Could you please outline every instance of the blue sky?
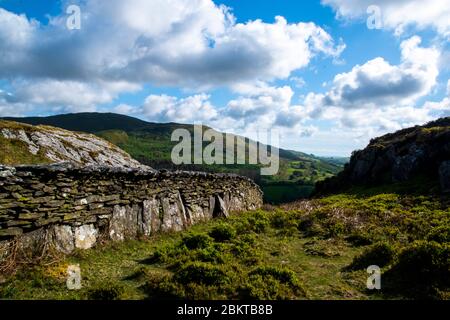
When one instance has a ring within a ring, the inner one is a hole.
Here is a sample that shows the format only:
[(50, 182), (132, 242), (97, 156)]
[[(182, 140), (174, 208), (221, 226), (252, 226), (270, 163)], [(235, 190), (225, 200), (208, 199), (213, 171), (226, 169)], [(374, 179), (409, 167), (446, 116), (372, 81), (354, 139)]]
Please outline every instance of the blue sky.
[[(348, 156), (352, 150), (364, 147), (371, 138), (395, 130), (449, 115), (450, 1), (435, 0), (429, 1), (345, 0), (300, 1), (202, 0), (165, 2), (161, 0), (113, 0), (100, 4), (94, 1), (0, 0), (0, 116), (52, 115), (62, 113), (91, 111), (123, 113), (154, 122), (204, 123), (220, 130), (251, 136), (260, 130), (276, 129), (280, 134), (281, 147), (322, 155)], [(74, 4), (80, 8), (80, 28), (68, 29), (67, 20), (75, 16), (66, 13), (66, 7)], [(381, 21), (382, 28), (369, 29), (366, 21), (374, 17)], [(370, 5), (375, 5), (381, 15), (374, 16), (366, 12)]]

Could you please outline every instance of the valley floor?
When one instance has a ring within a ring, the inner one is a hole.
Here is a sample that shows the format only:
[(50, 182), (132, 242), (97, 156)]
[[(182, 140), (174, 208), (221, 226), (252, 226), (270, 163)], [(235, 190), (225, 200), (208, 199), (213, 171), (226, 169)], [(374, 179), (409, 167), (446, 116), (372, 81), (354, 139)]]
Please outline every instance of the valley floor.
[[(234, 215), (228, 219), (219, 219), (195, 226), (185, 232), (161, 235), (148, 239), (103, 245), (91, 250), (77, 252), (72, 256), (56, 258), (45, 258), (37, 264), (24, 263), (15, 267), (18, 271), (0, 280), (0, 299), (271, 299), (385, 299), (426, 298), (449, 299), (449, 227), (450, 209), (438, 199), (427, 197), (402, 197), (393, 193), (371, 196), (337, 195), (318, 200), (299, 202), (278, 207), (267, 207), (262, 210)], [(371, 265), (379, 265), (382, 269), (382, 290), (368, 290), (366, 286), (368, 275), (366, 268)], [(68, 265), (80, 264), (82, 284), (81, 290), (68, 290), (66, 286)]]

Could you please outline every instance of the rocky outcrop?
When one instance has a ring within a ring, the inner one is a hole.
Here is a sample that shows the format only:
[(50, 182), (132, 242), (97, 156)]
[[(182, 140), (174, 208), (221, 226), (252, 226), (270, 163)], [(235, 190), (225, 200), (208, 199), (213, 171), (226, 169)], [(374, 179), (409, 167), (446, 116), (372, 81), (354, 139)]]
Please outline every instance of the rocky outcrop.
[(96, 166), (80, 167), (65, 163), (46, 166), (28, 166), (10, 167), (0, 166), (0, 257), (6, 257), (14, 244), (34, 251), (47, 246), (68, 254), (77, 248), (89, 249), (101, 240), (121, 241), (127, 239), (153, 235), (154, 233), (179, 231), (199, 222), (222, 216), (226, 217), (231, 212), (258, 209), (262, 204), (262, 193), (258, 186), (249, 179), (235, 175), (157, 171), (145, 169), (114, 168), (106, 166)]
[[(39, 155), (49, 163), (69, 162), (80, 165), (97, 165), (128, 168), (147, 168), (132, 158), (126, 152), (106, 141), (94, 135), (69, 131), (63, 129), (47, 126), (34, 126), (7, 121), (0, 121), (0, 136), (10, 142), (19, 141), (28, 150), (19, 150), (35, 156)], [(13, 164), (24, 164), (19, 159)]]
[(450, 188), (449, 164), (450, 156), (450, 118), (443, 118), (425, 125), (406, 129), (374, 139), (370, 143), (364, 150), (354, 152), (349, 163), (341, 173), (336, 177), (329, 179), (317, 184), (316, 189), (317, 194), (339, 191), (352, 186), (365, 185), (376, 185), (397, 182), (405, 182), (416, 176), (421, 175), (439, 182), (443, 191), (448, 192)]

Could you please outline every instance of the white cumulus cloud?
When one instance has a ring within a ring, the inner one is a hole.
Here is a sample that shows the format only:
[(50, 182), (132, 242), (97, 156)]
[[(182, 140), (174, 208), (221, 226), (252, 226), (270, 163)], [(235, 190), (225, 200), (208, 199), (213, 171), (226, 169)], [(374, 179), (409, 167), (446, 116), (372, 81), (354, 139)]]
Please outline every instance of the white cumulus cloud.
[[(87, 0), (78, 2), (81, 9), (81, 30), (68, 30), (66, 26), (67, 15), (63, 11), (59, 16), (51, 17), (49, 25), (43, 25), (23, 15), (19, 15), (0, 8), (0, 79), (25, 80), (21, 83), (35, 82), (34, 88), (42, 88), (44, 93), (51, 87), (78, 93), (75, 100), (70, 93), (55, 92), (55, 96), (42, 94), (32, 88), (18, 88), (13, 94), (30, 102), (66, 103), (81, 109), (108, 101), (117, 94), (143, 84), (178, 86), (197, 90), (220, 86), (230, 86), (236, 82), (270, 81), (275, 79), (288, 78), (292, 72), (307, 66), (315, 55), (320, 54), (334, 58), (338, 56), (345, 47), (341, 42), (337, 43), (327, 32), (313, 23), (288, 23), (284, 17), (277, 17), (272, 24), (258, 20), (237, 24), (231, 10), (224, 6), (217, 5), (211, 0), (131, 0), (127, 1), (119, 0), (101, 1)], [(119, 88), (117, 83), (126, 84)], [(66, 5), (75, 3), (64, 1)]]
[(400, 46), (401, 54), (401, 62), (397, 65), (393, 65), (380, 57), (371, 60), (363, 64), (354, 67), (348, 72), (337, 74), (331, 83), (330, 89), (324, 93), (309, 93), (303, 101), (310, 118), (330, 121), (343, 131), (351, 131), (365, 141), (370, 137), (397, 130), (406, 127), (424, 123), (438, 117), (448, 114), (448, 98), (435, 102), (428, 102), (420, 106), (418, 105), (419, 99), (426, 97), (436, 86), (439, 73), (439, 50), (435, 48), (425, 48), (420, 46), (422, 40), (418, 37), (414, 36), (402, 42)]
[(336, 75), (333, 81), (331, 90), (315, 99), (321, 98), (319, 104), (328, 107), (332, 106), (350, 109), (367, 108), (377, 108), (394, 105), (398, 106), (413, 105), (417, 99), (428, 94), (436, 84), (438, 73), (439, 53), (438, 49), (420, 47), (421, 38), (415, 36), (401, 43), (401, 63), (397, 65), (392, 65), (381, 57), (369, 61), (362, 65), (357, 65), (349, 72)]
[(351, 19), (359, 19), (368, 17), (367, 11), (368, 7), (374, 5), (379, 7), (381, 15), (383, 27), (391, 29), (397, 34), (401, 34), (409, 27), (419, 30), (430, 28), (434, 30), (443, 37), (450, 37), (450, 0), (353, 0), (322, 0), (322, 4), (331, 6), (336, 11), (338, 18)]

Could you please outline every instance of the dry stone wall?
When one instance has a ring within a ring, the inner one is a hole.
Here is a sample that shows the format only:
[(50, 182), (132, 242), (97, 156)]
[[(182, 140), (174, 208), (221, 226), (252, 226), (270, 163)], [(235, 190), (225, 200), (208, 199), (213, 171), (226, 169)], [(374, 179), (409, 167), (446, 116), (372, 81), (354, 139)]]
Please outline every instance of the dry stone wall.
[(262, 204), (262, 192), (254, 182), (247, 178), (234, 175), (185, 172), (174, 172), (94, 166), (81, 168), (68, 164), (57, 164), (46, 166), (30, 166), (10, 167), (0, 166), (0, 258), (8, 255), (13, 245), (32, 250), (40, 251), (43, 246), (50, 246), (64, 253), (69, 253), (76, 249), (88, 249), (100, 241), (110, 240), (116, 241), (163, 232), (180, 231), (196, 223), (221, 216), (227, 216), (230, 212), (258, 209)]

